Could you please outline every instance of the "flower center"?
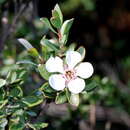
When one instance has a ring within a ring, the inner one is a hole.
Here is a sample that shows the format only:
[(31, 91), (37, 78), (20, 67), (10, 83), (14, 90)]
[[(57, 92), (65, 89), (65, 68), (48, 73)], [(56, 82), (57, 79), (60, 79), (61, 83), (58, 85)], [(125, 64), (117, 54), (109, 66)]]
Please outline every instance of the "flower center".
[(70, 70), (69, 70), (65, 72), (65, 77), (67, 81), (69, 81), (75, 78), (75, 72)]

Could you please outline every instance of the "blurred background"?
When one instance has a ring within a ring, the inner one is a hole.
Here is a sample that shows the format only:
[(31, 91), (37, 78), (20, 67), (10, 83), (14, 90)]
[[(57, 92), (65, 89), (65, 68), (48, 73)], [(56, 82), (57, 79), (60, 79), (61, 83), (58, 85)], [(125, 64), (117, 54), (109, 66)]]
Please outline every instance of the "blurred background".
[[(46, 130), (130, 130), (130, 49), (129, 45), (130, 39), (130, 0), (45, 0), (0, 0), (0, 74), (2, 77), (6, 76), (9, 70), (16, 70), (18, 66), (15, 63), (20, 60), (25, 59), (29, 59), (28, 55), (24, 48), (18, 43), (17, 38), (23, 37), (30, 41), (33, 45), (35, 47), (40, 51), (40, 40), (44, 34), (48, 34), (53, 37), (54, 35), (40, 22), (39, 18), (44, 17), (51, 18), (51, 11), (54, 7), (56, 3), (59, 3), (64, 16), (64, 19), (75, 18), (74, 23), (71, 29), (68, 44), (72, 43), (76, 43), (77, 47), (83, 45), (86, 49), (86, 56), (85, 60), (91, 62), (94, 66), (95, 70), (95, 74), (92, 78), (98, 82), (99, 84), (98, 88), (94, 91), (84, 95), (85, 96), (81, 96), (79, 108), (70, 108), (67, 104), (59, 105), (55, 105), (53, 102), (49, 104), (49, 108), (45, 106), (45, 111), (40, 120), (44, 120), (49, 123), (49, 127), (46, 128)], [(32, 90), (39, 86), (43, 82), (41, 78), (36, 72), (32, 66), (24, 65), (28, 71), (28, 73), (25, 84), (25, 93), (29, 92), (31, 87)], [(39, 109), (35, 107), (36, 111), (39, 111)]]

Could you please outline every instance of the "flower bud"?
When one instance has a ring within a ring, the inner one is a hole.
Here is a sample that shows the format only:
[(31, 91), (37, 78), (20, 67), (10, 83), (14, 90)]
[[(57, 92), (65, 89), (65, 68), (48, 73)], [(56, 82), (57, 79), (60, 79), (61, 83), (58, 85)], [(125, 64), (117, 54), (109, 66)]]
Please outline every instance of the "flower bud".
[(71, 94), (70, 99), (70, 103), (75, 106), (77, 107), (79, 104), (79, 94)]

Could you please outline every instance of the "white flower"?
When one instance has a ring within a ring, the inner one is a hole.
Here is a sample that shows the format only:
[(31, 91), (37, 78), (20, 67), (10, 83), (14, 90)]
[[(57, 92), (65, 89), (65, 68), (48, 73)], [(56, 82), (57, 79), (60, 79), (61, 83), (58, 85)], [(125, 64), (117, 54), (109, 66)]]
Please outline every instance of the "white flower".
[(69, 91), (74, 94), (77, 94), (83, 91), (85, 87), (85, 83), (84, 79), (86, 79), (90, 77), (93, 74), (94, 70), (92, 64), (88, 62), (81, 62), (82, 59), (81, 54), (75, 51), (68, 51), (66, 54), (65, 64), (64, 64), (62, 59), (59, 57), (58, 56), (54, 57), (50, 57), (46, 63), (46, 68), (48, 72), (54, 73), (58, 72), (60, 74), (52, 74), (49, 78), (49, 83), (52, 88), (58, 91), (61, 90), (62, 90), (66, 87), (68, 87)]

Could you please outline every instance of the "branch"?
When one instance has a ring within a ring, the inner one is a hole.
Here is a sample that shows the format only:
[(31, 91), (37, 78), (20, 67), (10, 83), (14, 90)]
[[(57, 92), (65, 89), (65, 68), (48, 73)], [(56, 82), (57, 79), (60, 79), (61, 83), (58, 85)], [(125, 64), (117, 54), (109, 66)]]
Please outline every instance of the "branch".
[(4, 19), (3, 23), (2, 21), (3, 25), (2, 24), (3, 29), (2, 34), (0, 40), (0, 52), (2, 52), (5, 41), (7, 40), (14, 31), (18, 21), (21, 16), (28, 6), (28, 3), (31, 1), (28, 0), (26, 4), (22, 4), (17, 14), (15, 15), (11, 24), (7, 24), (8, 22), (8, 18), (4, 16), (3, 17), (2, 19)]

